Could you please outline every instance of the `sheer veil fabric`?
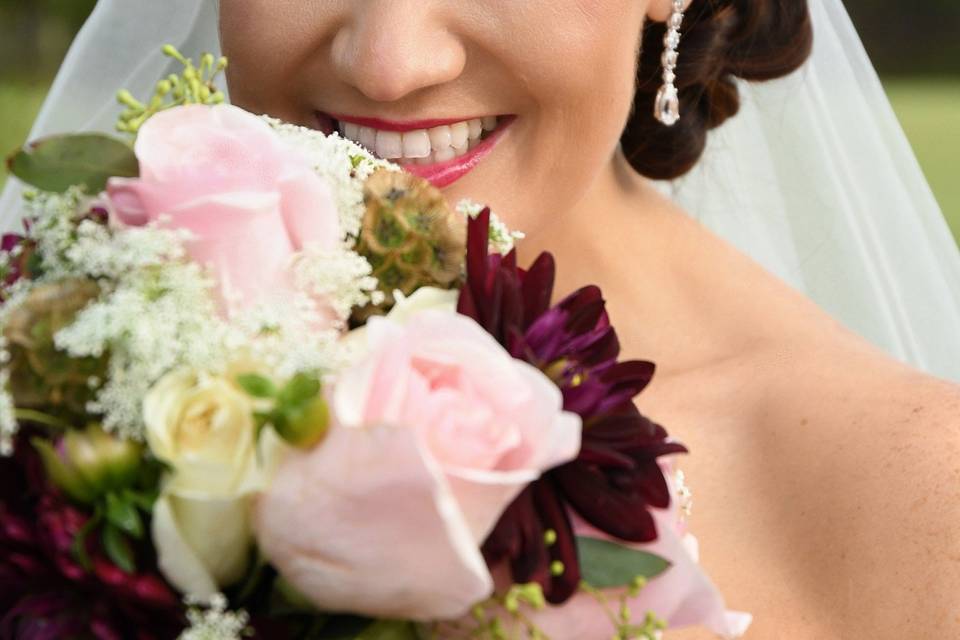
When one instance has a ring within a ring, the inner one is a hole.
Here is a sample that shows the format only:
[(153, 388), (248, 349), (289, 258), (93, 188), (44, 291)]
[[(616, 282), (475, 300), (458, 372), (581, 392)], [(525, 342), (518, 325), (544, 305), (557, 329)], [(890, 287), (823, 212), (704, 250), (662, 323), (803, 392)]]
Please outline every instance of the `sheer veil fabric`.
[[(741, 84), (743, 108), (740, 114), (711, 134), (705, 155), (692, 174), (660, 186), (692, 215), (819, 304), (837, 319), (895, 357), (936, 375), (960, 381), (960, 256), (938, 206), (886, 98), (876, 74), (840, 0), (808, 0), (814, 17), (815, 45), (811, 60), (790, 77), (762, 84)], [(58, 132), (85, 130), (111, 131), (119, 109), (114, 98), (117, 88), (126, 87), (136, 95), (149, 95), (155, 82), (174, 67), (160, 52), (161, 45), (171, 42), (188, 56), (219, 51), (215, 0), (102, 0), (73, 44), (32, 131), (31, 138)], [(0, 227), (16, 231), (21, 214), (18, 185), (11, 179), (0, 201)], [(743, 300), (743, 304), (763, 304), (762, 300)]]

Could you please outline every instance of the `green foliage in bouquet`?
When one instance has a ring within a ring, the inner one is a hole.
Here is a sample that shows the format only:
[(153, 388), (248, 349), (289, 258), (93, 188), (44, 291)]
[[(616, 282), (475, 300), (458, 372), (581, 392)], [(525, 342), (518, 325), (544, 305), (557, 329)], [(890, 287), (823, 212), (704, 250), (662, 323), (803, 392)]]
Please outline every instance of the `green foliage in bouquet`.
[(269, 403), (269, 407), (255, 412), (255, 418), (259, 429), (271, 425), (281, 437), (292, 445), (306, 449), (312, 448), (322, 440), (328, 430), (330, 420), (328, 406), (321, 392), (323, 388), (318, 375), (301, 373), (292, 378), (280, 388), (267, 377), (256, 374), (243, 374), (237, 377), (237, 384), (251, 396)]
[(75, 416), (85, 415), (87, 402), (92, 399), (96, 382), (106, 373), (107, 355), (96, 358), (72, 358), (56, 348), (54, 338), (58, 331), (72, 323), (78, 312), (99, 295), (100, 289), (94, 281), (81, 279), (69, 279), (61, 281), (39, 285), (32, 290), (23, 302), (11, 311), (4, 327), (3, 333), (11, 359), (7, 366), (10, 373), (9, 389), (18, 408), (38, 409)]
[(84, 567), (90, 567), (86, 554), (86, 537), (98, 528), (103, 549), (114, 564), (126, 573), (131, 574), (137, 571), (136, 555), (131, 542), (144, 540), (148, 532), (147, 522), (156, 500), (162, 466), (153, 459), (146, 462), (141, 457), (137, 473), (131, 474), (128, 486), (102, 494), (93, 505), (93, 515), (74, 540), (73, 551), (76, 558)]
[[(670, 567), (670, 562), (652, 553), (630, 548), (614, 542), (580, 535), (577, 539), (577, 547), (583, 573), (580, 592), (596, 601), (610, 619), (614, 633), (611, 640), (657, 640), (667, 624), (649, 612), (641, 621), (634, 620), (629, 605), (630, 599), (637, 597), (650, 580), (660, 575)], [(538, 583), (512, 585), (509, 590), (475, 606), (472, 611), (472, 623), (444, 623), (437, 625), (442, 632), (442, 637), (460, 638), (476, 640), (549, 640), (549, 636), (535, 623), (529, 612), (545, 608), (546, 602), (543, 591)], [(548, 530), (544, 542), (548, 547), (556, 542), (555, 533)], [(560, 562), (550, 567), (556, 575), (566, 570)], [(618, 595), (610, 595), (610, 589), (619, 589)]]
[(380, 305), (370, 305), (356, 312), (354, 318), (361, 322), (374, 315), (383, 313), (394, 305), (394, 291), (399, 290), (406, 296), (423, 286), (450, 288), (458, 285), (465, 254), (465, 228), (462, 217), (450, 210), (442, 193), (426, 181), (406, 173), (381, 170), (369, 177), (364, 186), (364, 203), (366, 207), (356, 251), (370, 262), (385, 298)]
[(142, 444), (107, 434), (98, 423), (90, 423), (84, 430), (68, 429), (56, 442), (42, 437), (33, 437), (30, 442), (39, 454), (48, 478), (74, 502), (90, 510), (92, 515), (73, 540), (72, 551), (75, 558), (86, 569), (90, 569), (86, 542), (89, 535), (99, 529), (101, 546), (113, 563), (122, 570), (132, 574), (137, 570), (135, 556), (130, 540), (143, 540), (147, 532), (146, 522), (156, 499), (162, 467), (156, 460), (145, 456)]
[(637, 580), (649, 580), (661, 574), (670, 567), (669, 561), (652, 553), (631, 549), (613, 542), (589, 537), (579, 536), (577, 540), (578, 556), (580, 558), (583, 582), (595, 589), (605, 589), (633, 586)]
[(129, 145), (122, 141), (102, 134), (90, 133), (58, 135), (42, 138), (26, 145), (7, 159), (7, 170), (22, 181), (44, 191), (61, 193), (73, 186), (82, 186), (87, 193), (96, 193), (104, 189), (109, 177), (136, 177), (139, 171), (137, 159)]
[(181, 74), (171, 74), (156, 84), (154, 95), (145, 102), (138, 100), (128, 90), (121, 90), (117, 96), (119, 102), (126, 107), (118, 119), (117, 130), (135, 135), (146, 121), (155, 114), (170, 108), (190, 104), (219, 104), (224, 102), (225, 96), (215, 85), (217, 77), (227, 66), (227, 59), (223, 57), (217, 58), (208, 53), (203, 55), (199, 66), (195, 65), (192, 60), (185, 57), (172, 45), (165, 45), (162, 50), (164, 54), (181, 63), (185, 67)]
[(402, 620), (375, 619), (359, 615), (326, 613), (318, 610), (287, 581), (270, 567), (261, 555), (252, 565), (247, 578), (230, 592), (230, 602), (248, 609), (267, 612), (269, 618), (282, 621), (288, 637), (304, 640), (426, 640), (431, 637), (427, 629), (413, 622)]
[[(25, 183), (43, 191), (61, 193), (74, 186), (82, 187), (86, 193), (94, 194), (103, 190), (109, 177), (138, 177), (139, 165), (133, 150), (127, 142), (100, 133), (77, 133), (50, 136), (31, 142), (9, 156), (6, 161), (8, 171)], [(116, 130), (135, 136), (143, 124), (153, 115), (172, 107), (189, 104), (220, 104), (226, 97), (215, 85), (218, 76), (227, 66), (226, 58), (217, 59), (211, 54), (204, 54), (198, 67), (172, 46), (168, 45), (163, 48), (164, 54), (180, 62), (185, 68), (180, 74), (172, 74), (157, 83), (154, 95), (143, 103), (126, 90), (121, 90), (116, 98), (125, 108), (118, 119)]]
[[(124, 490), (132, 485), (136, 479), (143, 448), (139, 443), (110, 436), (97, 423), (91, 423), (84, 431), (70, 430), (62, 437), (58, 449), (48, 440), (37, 437), (30, 441), (40, 455), (48, 477), (73, 500), (78, 503), (90, 505), (106, 499), (112, 492)], [(140, 530), (136, 524), (123, 527), (132, 530)], [(123, 522), (130, 522), (130, 517), (124, 517)]]
[(371, 620), (363, 618), (348, 616), (333, 616), (324, 619), (323, 626), (316, 629), (312, 635), (308, 634), (304, 636), (313, 640), (423, 640), (415, 624), (406, 621), (386, 620)]

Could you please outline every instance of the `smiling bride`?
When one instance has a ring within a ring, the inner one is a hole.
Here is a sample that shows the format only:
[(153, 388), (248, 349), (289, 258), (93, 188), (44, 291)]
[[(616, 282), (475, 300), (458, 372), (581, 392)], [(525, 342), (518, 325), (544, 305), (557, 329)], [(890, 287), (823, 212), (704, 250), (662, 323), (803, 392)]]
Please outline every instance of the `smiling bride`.
[[(700, 560), (731, 606), (754, 614), (748, 639), (960, 638), (960, 385), (960, 307), (960, 257), (839, 0), (342, 0), (309, 3), (298, 0), (101, 1), (62, 69), (33, 134), (82, 129), (110, 129), (112, 89), (97, 81), (101, 74), (145, 94), (168, 62), (151, 52), (170, 41), (187, 53), (216, 49), (226, 55), (230, 102), (247, 110), (349, 139), (434, 184), (452, 203), (464, 198), (484, 203), (526, 237), (518, 244), (519, 264), (528, 265), (545, 249), (557, 256), (557, 290), (571, 291), (591, 282), (602, 287), (625, 357), (656, 361), (658, 371), (637, 405), (691, 449), (679, 462), (696, 495), (689, 527), (701, 538)], [(670, 640), (706, 638), (704, 630), (667, 631)], [(15, 211), (12, 191), (1, 210)]]

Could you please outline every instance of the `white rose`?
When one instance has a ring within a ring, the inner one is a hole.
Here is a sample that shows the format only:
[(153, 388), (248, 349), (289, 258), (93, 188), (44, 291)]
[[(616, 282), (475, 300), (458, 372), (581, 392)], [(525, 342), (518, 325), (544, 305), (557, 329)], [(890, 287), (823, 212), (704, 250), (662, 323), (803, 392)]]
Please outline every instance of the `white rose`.
[(391, 320), (401, 325), (405, 325), (417, 313), (427, 310), (442, 310), (452, 312), (456, 310), (459, 291), (454, 289), (447, 290), (434, 287), (421, 287), (409, 296), (399, 295), (395, 297), (397, 301), (386, 317)]
[(282, 445), (270, 430), (265, 430), (261, 447), (267, 463), (258, 463), (256, 435), (252, 399), (228, 379), (185, 370), (177, 370), (166, 375), (155, 384), (144, 400), (144, 416), (148, 445), (156, 457), (171, 467), (154, 508), (151, 532), (158, 555), (159, 568), (166, 578), (183, 593), (200, 598), (208, 598), (243, 577), (246, 571), (253, 539), (250, 523), (251, 496), (266, 487), (274, 461)]
[[(434, 309), (455, 312), (460, 291), (453, 289), (448, 290), (435, 287), (425, 286), (416, 290), (409, 296), (404, 296), (399, 290), (395, 294), (396, 302), (385, 317), (401, 325), (406, 325), (410, 318), (422, 311)], [(347, 347), (359, 358), (368, 352), (367, 326), (362, 326), (349, 332), (343, 339)]]

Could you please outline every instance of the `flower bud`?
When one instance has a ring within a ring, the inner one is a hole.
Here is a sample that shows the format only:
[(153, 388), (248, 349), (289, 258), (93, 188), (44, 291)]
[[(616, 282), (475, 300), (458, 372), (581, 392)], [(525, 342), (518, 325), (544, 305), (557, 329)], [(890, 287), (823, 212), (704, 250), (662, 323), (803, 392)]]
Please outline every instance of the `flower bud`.
[(92, 503), (109, 492), (127, 487), (134, 482), (141, 460), (142, 446), (132, 441), (119, 439), (104, 432), (100, 424), (92, 424), (82, 431), (69, 431), (55, 446), (43, 439), (36, 438), (31, 441), (39, 454), (49, 478), (71, 498), (82, 503)]
[(285, 409), (282, 414), (282, 419), (276, 421), (275, 428), (277, 432), (284, 440), (297, 447), (305, 449), (311, 448), (320, 442), (326, 434), (329, 428), (330, 418), (327, 402), (320, 394), (302, 404)]

